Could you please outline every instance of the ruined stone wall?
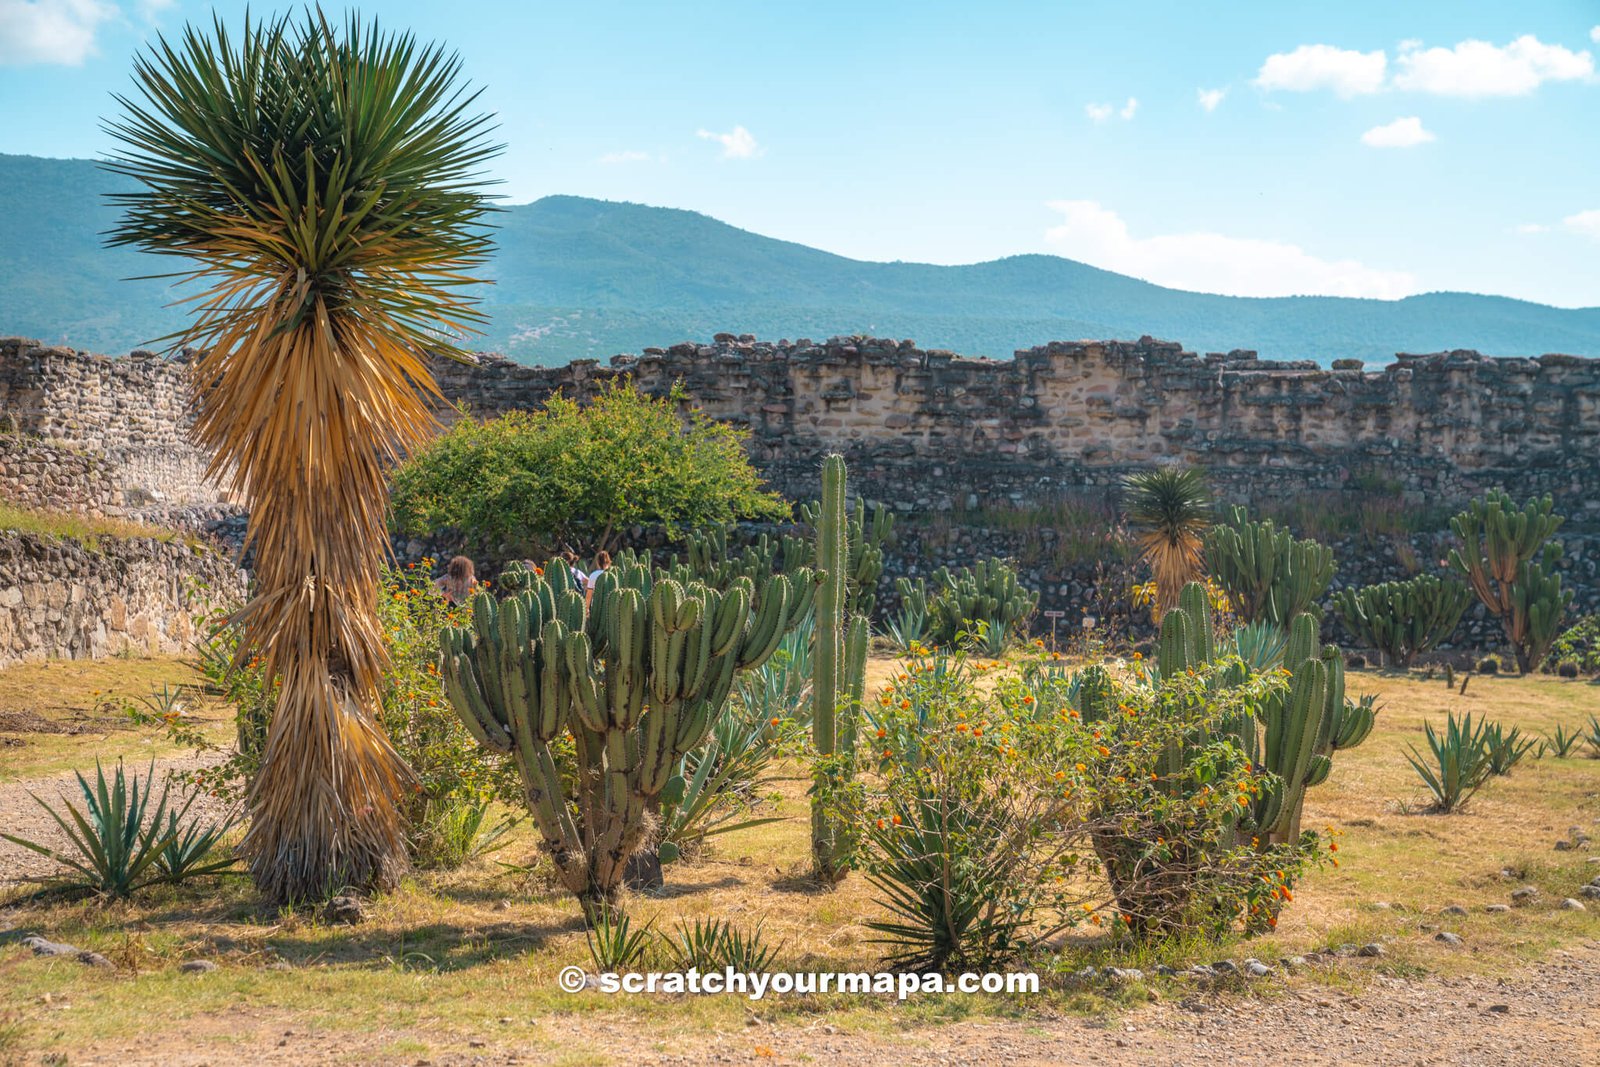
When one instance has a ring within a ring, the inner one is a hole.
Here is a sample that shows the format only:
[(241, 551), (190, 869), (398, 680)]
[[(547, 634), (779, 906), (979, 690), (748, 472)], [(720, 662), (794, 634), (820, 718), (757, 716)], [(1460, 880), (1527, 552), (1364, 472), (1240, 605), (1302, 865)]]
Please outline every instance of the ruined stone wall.
[(225, 501), (221, 490), (204, 476), (207, 456), (188, 441), (186, 366), (142, 351), (118, 360), (20, 338), (0, 338), (0, 497), (37, 507), (72, 510), (99, 515), (161, 519), (182, 509), (213, 507)]
[(537, 406), (554, 390), (583, 399), (624, 373), (650, 392), (664, 393), (678, 382), (708, 415), (750, 427), (752, 457), (779, 491), (798, 499), (814, 496), (818, 460), (830, 450), (845, 453), (858, 488), (902, 511), (936, 511), (1033, 505), (1082, 487), (1111, 486), (1128, 470), (1168, 461), (1203, 464), (1223, 495), (1247, 503), (1376, 486), (1393, 489), (1411, 504), (1450, 504), (1500, 484), (1518, 495), (1549, 491), (1576, 521), (1600, 518), (1600, 361), (1552, 354), (1535, 359), (1494, 359), (1463, 351), (1409, 356), (1375, 371), (1322, 368), (1311, 362), (1265, 362), (1246, 352), (1199, 356), (1166, 342), (1057, 342), (1018, 353), (1013, 361), (967, 359), (901, 342), (861, 338), (771, 343), (721, 334), (713, 345), (684, 344), (614, 359), (608, 368), (587, 360), (556, 368), (525, 367), (491, 356), (475, 367), (442, 365), (437, 372), (446, 396), (482, 416)]
[(149, 538), (98, 538), (92, 543), (14, 532), (0, 533), (0, 667), (53, 658), (100, 658), (127, 651), (143, 654), (188, 652), (194, 635), (193, 618), (208, 603), (239, 603), (245, 593), (245, 576), (225, 555), (208, 545)]

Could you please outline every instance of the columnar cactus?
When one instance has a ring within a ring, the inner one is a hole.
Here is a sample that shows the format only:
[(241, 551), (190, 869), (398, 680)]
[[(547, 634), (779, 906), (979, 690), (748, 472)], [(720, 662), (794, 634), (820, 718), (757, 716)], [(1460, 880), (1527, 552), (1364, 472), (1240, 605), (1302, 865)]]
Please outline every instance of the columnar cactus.
[[(447, 628), (441, 636), (445, 694), (479, 743), (515, 756), (534, 817), (560, 878), (592, 917), (613, 907), (628, 859), (644, 841), (647, 809), (657, 800), (683, 754), (701, 745), (724, 705), (736, 671), (756, 667), (773, 654), (797, 600), (786, 576), (769, 577), (759, 585), (739, 576), (723, 591), (698, 583), (683, 584), (626, 555), (599, 578), (588, 606), (560, 561), (518, 579), (521, 590), (501, 600), (483, 594), (473, 600), (471, 626)], [(578, 770), (572, 796), (565, 787), (552, 747), (564, 732), (576, 742)]]
[(1464, 584), (1454, 579), (1421, 574), (1408, 580), (1382, 583), (1357, 589), (1345, 587), (1336, 594), (1334, 604), (1342, 622), (1358, 639), (1376, 648), (1390, 666), (1408, 667), (1418, 653), (1434, 648), (1452, 635), (1470, 599), (1470, 592)]
[(1562, 554), (1561, 545), (1549, 540), (1565, 519), (1554, 513), (1550, 496), (1530, 501), (1519, 511), (1505, 492), (1493, 490), (1450, 521), (1461, 544), (1449, 554), (1450, 567), (1465, 577), (1474, 592), (1501, 624), (1523, 674), (1537, 668), (1547, 654), (1562, 615), (1572, 599), (1572, 591), (1563, 589), (1554, 569)]
[(836, 791), (853, 769), (856, 728), (864, 690), (868, 629), (864, 616), (848, 617), (850, 546), (845, 511), (846, 467), (842, 457), (835, 455), (825, 458), (822, 473), (822, 499), (811, 518), (817, 532), (814, 558), (819, 582), (815, 598), (812, 734), (818, 765), (812, 805), (812, 835), (814, 870), (821, 881), (831, 884), (846, 875), (850, 861), (848, 839), (837, 811), (831, 806)]
[(1288, 530), (1279, 528), (1270, 520), (1250, 521), (1244, 507), (1233, 507), (1227, 522), (1213, 527), (1206, 534), (1204, 549), (1206, 567), (1227, 594), (1234, 613), (1247, 623), (1265, 620), (1281, 627), (1303, 612), (1319, 613), (1316, 604), (1330, 584), (1335, 569), (1332, 550), (1311, 539), (1296, 540)]
[[(1258, 710), (1258, 718), (1235, 720), (1225, 727), (1254, 763), (1274, 775), (1274, 782), (1255, 800), (1248, 823), (1250, 835), (1268, 843), (1297, 839), (1306, 789), (1325, 781), (1331, 770), (1333, 753), (1362, 743), (1372, 730), (1376, 712), (1371, 701), (1351, 702), (1346, 698), (1343, 658), (1337, 646), (1320, 644), (1318, 623), (1309, 613), (1301, 613), (1290, 623), (1276, 667), (1290, 674), (1288, 686), (1271, 694)], [(1217, 662), (1209, 598), (1203, 585), (1191, 582), (1179, 595), (1178, 606), (1163, 616), (1156, 652), (1157, 669), (1150, 678), (1154, 685), (1183, 672)], [(1214, 676), (1214, 684), (1231, 687), (1259, 669), (1231, 658)]]
[[(845, 538), (847, 550), (845, 570), (846, 592), (845, 612), (848, 616), (861, 615), (871, 618), (876, 605), (876, 590), (884, 568), (884, 548), (893, 538), (894, 514), (880, 503), (869, 510), (865, 501), (858, 495), (853, 511), (846, 510)], [(783, 540), (783, 558), (785, 569), (792, 571), (796, 566), (809, 565), (820, 571), (826, 568), (815, 561), (815, 544), (788, 537)], [(819, 534), (824, 506), (820, 501), (798, 506), (799, 517)]]

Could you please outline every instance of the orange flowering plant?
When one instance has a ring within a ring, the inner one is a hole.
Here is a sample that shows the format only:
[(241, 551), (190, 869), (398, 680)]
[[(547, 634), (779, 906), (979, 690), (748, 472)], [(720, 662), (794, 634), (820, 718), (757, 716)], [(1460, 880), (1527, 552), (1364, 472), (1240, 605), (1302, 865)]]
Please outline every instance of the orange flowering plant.
[(979, 673), (960, 655), (914, 659), (892, 685), (866, 702), (874, 736), (867, 750), (877, 769), (860, 798), (861, 865), (888, 914), (866, 924), (882, 935), (892, 965), (919, 968), (989, 965), (1028, 953), (1068, 928), (1083, 925), (1120, 936), (1143, 937), (1269, 926), (1302, 873), (1319, 855), (1314, 834), (1292, 845), (1261, 847), (1247, 835), (1248, 798), (1267, 785), (1229, 729), (1281, 680), (1270, 676), (1242, 686), (1215, 686), (1208, 670), (1180, 676), (1158, 690), (1094, 667), (1072, 671), (1042, 653), (1032, 663)]
[(1143, 679), (1120, 680), (1106, 673), (1097, 679), (1077, 679), (1076, 718), (1105, 747), (1093, 799), (1094, 846), (1127, 927), (1136, 934), (1161, 936), (1187, 931), (1219, 932), (1237, 924), (1254, 933), (1275, 926), (1278, 912), (1307, 868), (1324, 858), (1317, 833), (1309, 832), (1293, 843), (1271, 845), (1252, 833), (1249, 814), (1256, 798), (1274, 783), (1271, 775), (1252, 764), (1239, 739), (1270, 692), (1287, 684), (1279, 674), (1262, 674), (1242, 682), (1224, 661), (1174, 675), (1154, 687)]

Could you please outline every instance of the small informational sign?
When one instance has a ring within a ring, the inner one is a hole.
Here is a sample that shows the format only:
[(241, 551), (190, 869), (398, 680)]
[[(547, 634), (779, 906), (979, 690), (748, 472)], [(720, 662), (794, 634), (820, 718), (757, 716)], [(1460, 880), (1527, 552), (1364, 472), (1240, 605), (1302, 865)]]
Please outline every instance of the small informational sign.
[(1059, 610), (1047, 610), (1042, 613), (1045, 618), (1052, 619), (1059, 619), (1065, 617), (1065, 611)]

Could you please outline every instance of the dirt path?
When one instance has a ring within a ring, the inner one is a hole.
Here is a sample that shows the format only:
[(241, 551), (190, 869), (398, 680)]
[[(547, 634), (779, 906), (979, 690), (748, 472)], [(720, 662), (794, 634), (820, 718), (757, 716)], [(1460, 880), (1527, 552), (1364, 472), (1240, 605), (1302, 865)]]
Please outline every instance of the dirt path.
[(146, 1040), (73, 1050), (73, 1064), (233, 1064), (402, 1064), (435, 1067), (562, 1062), (658, 1067), (716, 1064), (948, 1067), (1213, 1067), (1217, 1064), (1322, 1067), (1572, 1067), (1600, 1063), (1600, 942), (1591, 941), (1507, 980), (1475, 978), (1380, 979), (1357, 995), (1310, 987), (1265, 999), (1199, 992), (1183, 1000), (1153, 1005), (1111, 1021), (1070, 1017), (916, 1025), (891, 1034), (844, 1031), (821, 1019), (805, 1027), (767, 1025), (754, 1016), (747, 1027), (708, 1033), (680, 1030), (664, 1038), (617, 1014), (598, 1012), (512, 1020), (475, 1038), (438, 1049), (438, 1035), (396, 1028), (357, 1032), (305, 1028), (303, 1020), (244, 1004), (222, 1015), (190, 1017), (181, 1028), (161, 1029)]
[[(0, 830), (52, 847), (67, 847), (67, 837), (51, 816), (34, 800), (35, 796), (55, 806), (64, 798), (83, 812), (83, 796), (74, 773), (68, 772), (58, 775), (0, 784)], [(0, 889), (45, 875), (60, 868), (51, 859), (0, 838)], [(169, 774), (195, 770), (221, 762), (224, 756), (214, 752), (199, 756), (189, 755), (155, 760), (154, 767), (157, 780)], [(212, 797), (202, 796), (195, 800), (189, 815), (213, 819), (225, 817), (226, 805)], [(144, 777), (149, 763), (128, 762), (126, 772)], [(181, 802), (182, 793), (179, 784), (174, 782), (172, 799)], [(92, 786), (94, 781), (91, 769), (89, 776)]]

